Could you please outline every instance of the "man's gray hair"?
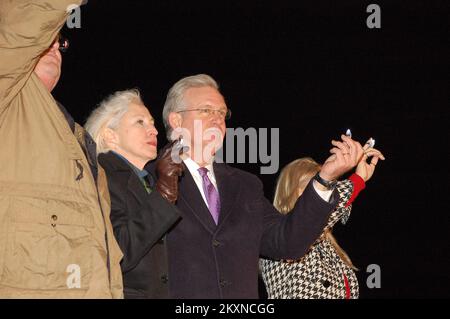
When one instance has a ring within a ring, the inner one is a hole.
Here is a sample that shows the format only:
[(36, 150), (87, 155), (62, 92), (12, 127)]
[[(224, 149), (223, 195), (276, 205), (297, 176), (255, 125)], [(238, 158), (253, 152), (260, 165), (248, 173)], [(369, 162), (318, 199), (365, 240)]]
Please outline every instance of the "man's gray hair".
[(214, 88), (218, 90), (219, 88), (218, 84), (211, 76), (204, 74), (197, 74), (199, 75), (190, 76), (183, 78), (174, 84), (169, 91), (164, 105), (163, 112), (163, 120), (166, 132), (167, 139), (171, 141), (172, 128), (169, 123), (169, 114), (172, 112), (178, 112), (186, 109), (187, 107), (184, 102), (184, 95), (186, 91), (191, 88), (210, 87)]
[(92, 111), (85, 124), (85, 128), (93, 138), (96, 143), (98, 154), (108, 152), (110, 149), (104, 139), (103, 131), (107, 128), (113, 129), (114, 130), (118, 128), (121, 119), (128, 110), (130, 104), (133, 103), (144, 105), (141, 98), (140, 93), (138, 89), (132, 89), (130, 90), (118, 91), (110, 95), (101, 102), (96, 109)]

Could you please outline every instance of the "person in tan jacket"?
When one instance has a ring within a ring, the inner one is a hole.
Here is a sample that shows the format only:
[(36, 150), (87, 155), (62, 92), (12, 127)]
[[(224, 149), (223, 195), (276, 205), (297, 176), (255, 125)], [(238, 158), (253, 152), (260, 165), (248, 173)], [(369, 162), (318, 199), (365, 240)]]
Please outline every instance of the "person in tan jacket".
[(0, 298), (123, 298), (123, 289), (120, 262), (122, 254), (113, 234), (110, 219), (110, 202), (104, 170), (96, 163), (95, 144), (89, 136), (52, 97), (51, 92), (59, 80), (62, 59), (59, 49), (58, 33), (66, 20), (70, 4), (81, 4), (81, 0), (15, 0), (0, 2), (0, 210)]

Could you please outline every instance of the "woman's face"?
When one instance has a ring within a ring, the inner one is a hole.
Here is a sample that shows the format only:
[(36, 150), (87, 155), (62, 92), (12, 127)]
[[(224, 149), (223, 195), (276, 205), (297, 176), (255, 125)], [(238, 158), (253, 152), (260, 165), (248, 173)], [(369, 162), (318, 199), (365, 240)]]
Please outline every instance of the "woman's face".
[(154, 121), (149, 111), (144, 105), (131, 103), (128, 110), (120, 121), (119, 127), (114, 131), (115, 141), (113, 150), (125, 157), (129, 161), (138, 168), (142, 169), (147, 162), (155, 158), (157, 154), (157, 135), (158, 133), (154, 125)]

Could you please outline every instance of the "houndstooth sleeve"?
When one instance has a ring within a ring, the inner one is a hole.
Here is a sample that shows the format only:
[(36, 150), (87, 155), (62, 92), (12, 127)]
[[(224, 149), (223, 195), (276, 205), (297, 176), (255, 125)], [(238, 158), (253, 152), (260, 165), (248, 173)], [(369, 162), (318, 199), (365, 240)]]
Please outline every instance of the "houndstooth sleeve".
[(346, 206), (346, 204), (349, 200), (353, 192), (353, 183), (348, 179), (338, 182), (336, 187), (339, 195), (339, 199), (336, 208), (332, 213), (329, 219), (327, 225), (324, 230), (331, 229), (340, 219), (342, 224), (346, 224), (349, 218), (352, 206), (353, 205)]

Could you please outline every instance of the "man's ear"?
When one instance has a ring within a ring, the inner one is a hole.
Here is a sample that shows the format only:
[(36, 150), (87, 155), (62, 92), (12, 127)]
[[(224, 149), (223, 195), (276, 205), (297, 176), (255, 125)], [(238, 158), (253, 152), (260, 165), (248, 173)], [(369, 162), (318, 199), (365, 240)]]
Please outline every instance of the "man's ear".
[(103, 139), (105, 143), (109, 149), (114, 150), (118, 144), (119, 143), (119, 139), (118, 135), (115, 131), (108, 127), (104, 129), (102, 133), (103, 137)]
[(182, 123), (182, 118), (181, 114), (174, 112), (170, 112), (172, 113), (169, 113), (168, 121), (172, 129), (177, 129), (175, 128), (181, 127)]

